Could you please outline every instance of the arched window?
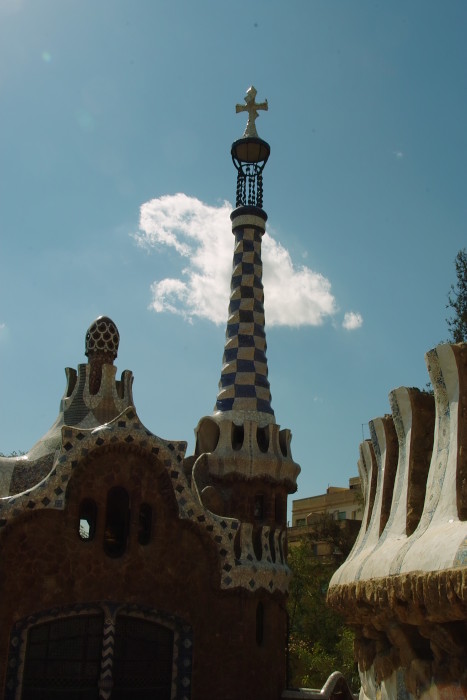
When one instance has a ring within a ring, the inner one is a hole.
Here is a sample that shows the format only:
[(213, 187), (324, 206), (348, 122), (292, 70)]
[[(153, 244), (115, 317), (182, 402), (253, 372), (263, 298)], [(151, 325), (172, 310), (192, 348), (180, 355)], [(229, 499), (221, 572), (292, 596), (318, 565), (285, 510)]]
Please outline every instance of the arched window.
[(125, 551), (128, 537), (129, 519), (129, 496), (126, 490), (122, 487), (116, 486), (109, 490), (107, 497), (106, 516), (104, 539), (104, 550), (106, 554), (112, 557), (121, 557)]
[(98, 682), (101, 670), (103, 614), (97, 614), (73, 616), (54, 620), (31, 627), (28, 637), (22, 685), (21, 700), (43, 700), (54, 697), (60, 698), (73, 697), (78, 689), (77, 697), (98, 699)]
[(112, 698), (119, 700), (126, 700), (130, 698), (157, 698), (163, 700), (170, 700), (172, 686), (174, 634), (172, 630), (147, 620), (125, 615), (118, 615), (116, 627), (114, 660), (113, 667), (113, 683)]
[[(11, 643), (8, 667), (8, 698), (20, 698), (24, 700), (68, 700), (75, 697), (81, 700), (99, 700), (103, 688), (112, 688), (112, 700), (144, 699), (156, 697), (160, 700), (180, 699), (190, 696), (192, 656), (192, 631), (190, 626), (178, 618), (158, 614), (146, 608), (114, 604), (81, 609), (82, 606), (52, 610), (32, 616), (35, 621), (31, 626), (31, 616), (21, 622), (19, 634), (26, 644)], [(18, 641), (18, 627), (11, 638)], [(113, 656), (114, 663), (108, 663)]]
[(142, 503), (139, 510), (138, 537), (138, 543), (141, 545), (148, 545), (150, 541), (151, 537), (152, 525), (152, 509), (150, 505), (146, 503)]
[(231, 441), (233, 450), (238, 451), (243, 447), (244, 439), (244, 425), (237, 425), (232, 422), (231, 437)]
[(256, 431), (257, 443), (259, 448), (261, 452), (266, 453), (269, 448), (269, 426), (263, 427), (258, 426)]
[(97, 516), (97, 504), (91, 499), (83, 499), (80, 504), (79, 509), (79, 516), (78, 533), (81, 540), (86, 541), (91, 541), (95, 536)]

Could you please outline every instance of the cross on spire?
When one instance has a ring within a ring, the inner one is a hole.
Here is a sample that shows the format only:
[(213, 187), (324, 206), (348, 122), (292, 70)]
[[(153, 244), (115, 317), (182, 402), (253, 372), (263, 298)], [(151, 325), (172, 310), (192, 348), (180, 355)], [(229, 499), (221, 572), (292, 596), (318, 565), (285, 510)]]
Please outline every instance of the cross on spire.
[(244, 99), (246, 104), (245, 105), (237, 104), (236, 107), (236, 113), (247, 111), (248, 113), (248, 119), (245, 131), (242, 138), (254, 137), (258, 137), (258, 135), (255, 124), (255, 120), (259, 115), (257, 110), (268, 110), (268, 104), (267, 100), (261, 103), (256, 103), (255, 99), (257, 92), (254, 86), (250, 86), (247, 91)]

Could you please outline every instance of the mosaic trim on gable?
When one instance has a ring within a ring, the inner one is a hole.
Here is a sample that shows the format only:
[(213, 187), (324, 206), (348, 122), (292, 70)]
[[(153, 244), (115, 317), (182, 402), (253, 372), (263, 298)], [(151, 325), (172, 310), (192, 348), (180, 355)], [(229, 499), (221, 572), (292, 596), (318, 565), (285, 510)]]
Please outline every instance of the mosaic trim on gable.
[(14, 495), (22, 492), (36, 485), (38, 480), (44, 479), (49, 473), (52, 467), (54, 460), (54, 454), (51, 452), (35, 460), (18, 461), (13, 470), (9, 487), (9, 494)]
[(22, 677), (26, 652), (28, 631), (35, 625), (63, 618), (96, 613), (104, 615), (101, 675), (99, 683), (100, 699), (110, 698), (112, 683), (112, 665), (115, 631), (117, 616), (122, 614), (154, 622), (172, 630), (174, 634), (172, 682), (172, 700), (191, 700), (191, 678), (192, 668), (193, 634), (191, 626), (176, 616), (135, 604), (124, 604), (107, 602), (80, 604), (64, 607), (58, 607), (36, 613), (16, 622), (10, 636), (9, 655), (4, 700), (19, 700), (22, 692)]
[[(217, 547), (219, 558), (221, 589), (240, 587), (252, 591), (262, 588), (272, 592), (277, 590), (283, 592), (287, 591), (290, 572), (283, 555), (280, 561), (274, 562), (269, 551), (269, 528), (264, 527), (262, 535), (263, 555), (259, 562), (254, 553), (251, 527), (235, 519), (218, 516), (207, 510), (197, 499), (189, 485), (183, 470), (182, 464), (186, 449), (186, 442), (172, 442), (161, 439), (146, 429), (140, 421), (134, 407), (130, 407), (112, 421), (100, 427), (88, 430), (66, 426), (62, 428), (62, 446), (56, 457), (51, 472), (33, 488), (14, 496), (0, 499), (0, 530), (25, 512), (46, 509), (64, 510), (66, 504), (65, 497), (67, 486), (75, 468), (93, 451), (107, 446), (130, 445), (156, 457), (166, 468), (171, 480), (178, 505), (180, 517), (194, 522), (209, 535)], [(234, 541), (241, 524), (241, 556), (238, 560), (235, 555)], [(277, 551), (284, 551), (285, 532), (281, 532), (278, 541)]]

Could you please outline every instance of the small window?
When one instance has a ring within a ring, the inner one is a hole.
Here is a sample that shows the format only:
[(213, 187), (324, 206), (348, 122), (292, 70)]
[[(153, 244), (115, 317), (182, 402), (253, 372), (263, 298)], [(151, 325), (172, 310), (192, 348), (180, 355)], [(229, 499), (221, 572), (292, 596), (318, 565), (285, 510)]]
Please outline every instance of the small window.
[(269, 448), (269, 426), (263, 427), (257, 426), (257, 443), (259, 448), (261, 452), (266, 453)]
[(199, 455), (203, 453), (210, 453), (215, 451), (220, 437), (220, 429), (218, 424), (211, 418), (207, 417), (200, 421), (197, 431), (197, 436), (195, 454)]
[(232, 425), (231, 440), (233, 450), (238, 451), (243, 447), (244, 439), (244, 425), (237, 425), (233, 423)]
[(118, 557), (122, 556), (126, 548), (128, 536), (129, 512), (129, 496), (126, 490), (122, 487), (117, 486), (109, 490), (107, 497), (106, 520), (104, 538), (104, 550), (108, 556), (114, 557)]
[(138, 543), (145, 546), (149, 544), (151, 538), (152, 522), (152, 509), (150, 505), (146, 503), (142, 503), (140, 507), (139, 514), (138, 539)]
[(97, 516), (97, 504), (91, 499), (85, 499), (80, 503), (79, 512), (79, 520), (78, 533), (81, 540), (86, 541), (92, 541), (95, 535)]
[(340, 511), (339, 510), (337, 519), (341, 521), (346, 519), (346, 511)]
[(297, 527), (301, 527), (306, 525), (306, 518), (297, 518), (295, 523)]
[(264, 494), (256, 494), (254, 501), (254, 519), (257, 521), (262, 521), (264, 518)]

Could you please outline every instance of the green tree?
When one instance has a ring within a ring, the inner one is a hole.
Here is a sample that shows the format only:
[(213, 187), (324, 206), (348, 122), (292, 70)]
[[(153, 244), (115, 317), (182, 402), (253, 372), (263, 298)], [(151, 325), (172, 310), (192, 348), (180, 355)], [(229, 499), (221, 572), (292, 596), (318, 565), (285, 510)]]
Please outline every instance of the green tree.
[(457, 280), (456, 284), (451, 285), (451, 289), (448, 296), (448, 303), (445, 307), (452, 310), (453, 315), (446, 320), (450, 334), (449, 340), (454, 343), (467, 342), (467, 250), (464, 248), (459, 251), (455, 259), (455, 265)]
[(326, 606), (326, 595), (330, 579), (336, 568), (336, 559), (332, 556), (328, 558), (318, 557), (313, 554), (313, 539), (305, 539), (290, 549), (288, 560), (293, 576), (290, 587), (288, 604), (289, 618), (289, 677), (291, 687), (304, 687), (321, 688), (331, 673), (337, 670), (341, 671), (353, 689), (358, 690), (359, 682), (353, 654), (353, 632), (345, 626), (340, 616)]
[[(332, 567), (332, 572), (346, 559), (352, 548), (361, 525), (360, 521), (345, 520), (341, 521), (334, 518), (332, 514), (325, 512), (326, 513), (317, 514), (310, 523), (311, 531), (307, 537), (313, 542), (326, 542), (332, 546), (332, 553), (327, 561)], [(357, 490), (354, 495), (361, 494), (361, 490)], [(363, 497), (361, 503), (363, 507)]]

